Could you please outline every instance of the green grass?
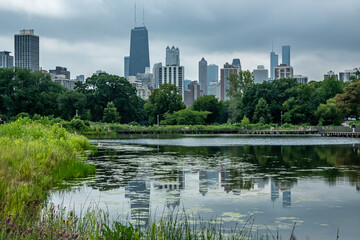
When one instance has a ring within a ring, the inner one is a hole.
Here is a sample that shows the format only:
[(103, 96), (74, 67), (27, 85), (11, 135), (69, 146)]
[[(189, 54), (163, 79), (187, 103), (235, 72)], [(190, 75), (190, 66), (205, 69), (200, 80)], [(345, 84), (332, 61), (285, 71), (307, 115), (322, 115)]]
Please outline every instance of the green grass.
[(84, 154), (85, 150), (91, 149), (89, 142), (85, 137), (69, 133), (58, 124), (46, 125), (34, 122), (27, 118), (23, 118), (6, 125), (0, 125), (0, 219), (9, 215), (21, 215), (28, 204), (34, 202), (39, 205), (47, 198), (49, 189), (56, 184), (61, 183), (63, 180), (76, 177), (84, 177), (96, 172), (95, 166), (86, 165), (88, 164), (79, 158), (79, 154)]
[(300, 126), (298, 125), (283, 124), (282, 126), (275, 124), (251, 124), (244, 126), (238, 123), (236, 124), (225, 124), (203, 125), (161, 125), (158, 127), (157, 125), (147, 126), (125, 124), (107, 123), (96, 123), (92, 122), (87, 130), (82, 132), (84, 135), (93, 137), (110, 136), (116, 137), (117, 133), (125, 130), (130, 131), (128, 130), (139, 131), (154, 131), (160, 133), (182, 132), (184, 129), (188, 129), (189, 131), (193, 131), (203, 130), (211, 132), (231, 130), (236, 131), (245, 130), (243, 129), (252, 130), (270, 130), (271, 128), (283, 130), (298, 130)]

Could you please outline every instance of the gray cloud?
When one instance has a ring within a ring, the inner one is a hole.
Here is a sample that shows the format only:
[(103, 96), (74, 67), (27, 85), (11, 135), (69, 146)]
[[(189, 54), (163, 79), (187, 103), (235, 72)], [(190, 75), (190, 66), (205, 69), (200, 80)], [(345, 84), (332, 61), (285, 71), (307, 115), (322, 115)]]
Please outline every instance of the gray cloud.
[[(174, 45), (180, 48), (181, 63), (185, 66), (187, 79), (197, 79), (198, 61), (204, 56), (209, 62), (222, 65), (233, 57), (239, 57), (244, 67), (252, 70), (260, 63), (269, 68), (269, 53), (271, 49), (271, 42), (274, 41), (274, 49), (281, 57), (281, 44), (291, 44), (291, 61), (297, 74), (307, 75), (312, 79), (321, 80), (322, 75), (329, 70), (339, 71), (360, 66), (360, 32), (356, 29), (360, 19), (360, 0), (318, 0), (314, 1), (280, 0), (276, 1), (260, 0), (229, 0), (225, 2), (217, 0), (178, 1), (166, 0), (137, 0), (137, 23), (142, 24), (142, 9), (145, 8), (145, 20), (149, 33), (151, 64), (165, 60), (165, 46)], [(101, 68), (115, 74), (123, 75), (123, 57), (129, 54), (130, 31), (134, 24), (134, 1), (98, 0), (33, 0), (14, 0), (8, 5), (5, 0), (0, 0), (0, 21), (4, 23), (0, 31), (0, 45), (9, 48), (13, 43), (13, 35), (23, 28), (34, 28), (36, 33), (40, 35), (40, 41), (46, 45), (41, 47), (41, 65), (45, 68), (53, 68), (57, 65), (63, 65), (69, 68), (73, 76), (83, 73), (88, 76), (97, 69)]]

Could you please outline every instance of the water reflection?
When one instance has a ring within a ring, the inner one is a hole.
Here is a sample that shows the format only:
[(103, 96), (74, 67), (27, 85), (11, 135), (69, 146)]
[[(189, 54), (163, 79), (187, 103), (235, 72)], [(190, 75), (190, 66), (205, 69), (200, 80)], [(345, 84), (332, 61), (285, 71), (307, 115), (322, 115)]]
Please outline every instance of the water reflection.
[[(293, 223), (284, 221), (297, 221), (308, 232), (317, 231), (316, 227), (324, 225), (337, 229), (339, 221), (345, 222), (350, 231), (358, 231), (352, 224), (360, 221), (359, 216), (350, 216), (338, 212), (338, 208), (350, 212), (360, 212), (358, 203), (360, 191), (360, 156), (359, 145), (346, 145), (284, 146), (270, 145), (195, 147), (181, 146), (153, 145), (150, 138), (147, 145), (135, 145), (122, 142), (104, 142), (96, 155), (92, 156), (90, 160), (97, 168), (97, 176), (93, 179), (79, 184), (87, 186), (77, 194), (87, 196), (92, 190), (102, 194), (102, 200), (107, 205), (111, 202), (116, 202), (113, 207), (108, 205), (111, 212), (116, 212), (123, 206), (124, 217), (128, 217), (136, 223), (147, 224), (155, 215), (175, 212), (183, 209), (210, 219), (216, 216), (221, 217), (224, 224), (244, 221), (252, 214), (256, 214), (258, 220), (271, 229), (291, 228)], [(54, 193), (52, 201), (68, 196)], [(78, 201), (81, 197), (75, 197)]]

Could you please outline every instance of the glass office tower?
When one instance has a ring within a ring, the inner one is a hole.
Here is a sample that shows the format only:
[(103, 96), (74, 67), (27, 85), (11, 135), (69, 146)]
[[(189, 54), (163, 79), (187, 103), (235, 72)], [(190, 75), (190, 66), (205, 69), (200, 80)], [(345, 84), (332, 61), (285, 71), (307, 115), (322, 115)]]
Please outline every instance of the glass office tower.
[(271, 80), (274, 80), (274, 67), (278, 66), (279, 65), (278, 62), (278, 56), (273, 50), (270, 55), (270, 74)]
[(141, 27), (135, 27), (135, 28), (131, 30), (130, 55), (129, 70), (129, 76), (135, 76), (139, 73), (145, 73), (145, 69), (146, 67), (150, 67), (149, 56), (148, 33), (148, 32), (145, 26)]
[(282, 47), (282, 64), (286, 64), (287, 66), (291, 66), (290, 63), (290, 47), (289, 45), (285, 45), (283, 46)]

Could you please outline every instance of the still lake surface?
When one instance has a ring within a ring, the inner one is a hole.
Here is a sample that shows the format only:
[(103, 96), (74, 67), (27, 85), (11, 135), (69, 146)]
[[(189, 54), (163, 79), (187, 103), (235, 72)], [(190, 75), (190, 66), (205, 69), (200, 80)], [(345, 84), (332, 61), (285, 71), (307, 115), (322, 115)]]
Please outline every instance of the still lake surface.
[(130, 136), (109, 140), (92, 140), (93, 144), (98, 145), (98, 152), (90, 157), (89, 162), (97, 167), (97, 175), (87, 179), (65, 182), (70, 187), (65, 190), (56, 189), (51, 193), (50, 202), (81, 210), (93, 205), (108, 211), (111, 218), (119, 221), (145, 224), (164, 215), (184, 211), (189, 215), (206, 220), (216, 220), (228, 228), (232, 228), (236, 225), (254, 221), (252, 228), (262, 232), (270, 230), (275, 234), (277, 230), (287, 240), (296, 221), (295, 236), (299, 239), (305, 239), (307, 235), (312, 239), (336, 239), (336, 234), (339, 227), (340, 239), (360, 239), (360, 139), (346, 138), (327, 138), (316, 136), (255, 136), (233, 135), (199, 135), (157, 136)]

